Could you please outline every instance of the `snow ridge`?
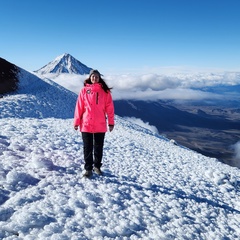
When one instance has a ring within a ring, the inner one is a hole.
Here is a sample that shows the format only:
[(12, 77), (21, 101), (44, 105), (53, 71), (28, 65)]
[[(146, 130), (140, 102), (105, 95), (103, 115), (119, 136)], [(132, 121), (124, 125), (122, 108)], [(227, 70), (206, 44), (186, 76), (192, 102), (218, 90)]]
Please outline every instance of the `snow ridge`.
[(73, 73), (82, 75), (86, 74), (90, 74), (89, 73), (92, 68), (90, 68), (85, 65), (79, 61), (69, 54), (67, 53), (66, 53), (57, 57), (46, 65), (38, 70), (35, 71), (36, 73), (44, 75), (44, 74), (53, 73), (59, 73), (57, 74), (64, 73)]

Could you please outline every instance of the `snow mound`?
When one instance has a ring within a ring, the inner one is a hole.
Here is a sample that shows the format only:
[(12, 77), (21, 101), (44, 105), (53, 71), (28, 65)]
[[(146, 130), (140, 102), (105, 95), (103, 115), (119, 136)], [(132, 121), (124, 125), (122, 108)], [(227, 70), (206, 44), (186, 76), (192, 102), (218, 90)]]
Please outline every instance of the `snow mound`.
[(148, 130), (116, 116), (116, 126), (113, 132), (106, 134), (103, 162), (103, 169), (104, 175), (100, 177), (94, 174), (92, 179), (82, 179), (83, 161), (83, 153), (81, 135), (72, 129), (72, 119), (62, 119), (50, 118), (40, 119), (34, 118), (17, 119), (17, 130), (13, 127), (16, 122), (15, 118), (0, 118), (1, 140), (5, 153), (0, 153), (1, 160), (0, 171), (5, 177), (0, 178), (0, 239), (7, 239), (41, 239), (178, 239), (239, 239), (240, 210), (239, 191), (240, 176), (239, 169), (226, 165), (185, 148), (175, 145), (170, 141)]

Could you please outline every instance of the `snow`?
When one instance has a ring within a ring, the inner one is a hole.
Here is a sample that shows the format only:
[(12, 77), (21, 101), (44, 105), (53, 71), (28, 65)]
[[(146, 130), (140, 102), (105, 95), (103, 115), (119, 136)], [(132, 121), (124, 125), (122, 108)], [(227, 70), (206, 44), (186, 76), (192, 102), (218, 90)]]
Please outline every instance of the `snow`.
[(17, 94), (6, 96), (0, 100), (0, 206), (0, 239), (74, 239), (161, 239), (165, 240), (172, 239), (240, 239), (240, 201), (239, 194), (240, 174), (239, 169), (220, 163), (215, 159), (206, 157), (182, 146), (178, 146), (171, 141), (145, 128), (120, 117), (116, 116), (116, 125), (113, 132), (108, 132), (105, 139), (103, 163), (103, 176), (94, 175), (91, 179), (82, 178), (83, 166), (83, 153), (81, 136), (79, 132), (74, 131), (72, 115), (77, 95), (50, 81), (35, 78), (22, 70), (22, 87)]

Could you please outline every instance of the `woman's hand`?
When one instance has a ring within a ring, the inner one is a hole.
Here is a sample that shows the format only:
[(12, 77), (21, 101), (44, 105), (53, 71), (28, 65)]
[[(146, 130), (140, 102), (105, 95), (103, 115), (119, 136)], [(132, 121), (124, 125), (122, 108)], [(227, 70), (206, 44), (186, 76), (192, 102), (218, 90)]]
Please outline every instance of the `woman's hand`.
[(74, 129), (77, 130), (78, 130), (78, 126), (74, 126)]
[(114, 129), (114, 125), (109, 125), (109, 130), (110, 132)]

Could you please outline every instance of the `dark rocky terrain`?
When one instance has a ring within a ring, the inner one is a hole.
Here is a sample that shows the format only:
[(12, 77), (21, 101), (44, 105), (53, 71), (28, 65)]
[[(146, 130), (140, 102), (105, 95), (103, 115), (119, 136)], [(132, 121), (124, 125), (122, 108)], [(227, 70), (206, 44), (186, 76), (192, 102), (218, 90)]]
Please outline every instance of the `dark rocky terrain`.
[(19, 70), (18, 67), (2, 58), (0, 58), (0, 94), (2, 94), (14, 91), (18, 88), (18, 79), (17, 75)]

